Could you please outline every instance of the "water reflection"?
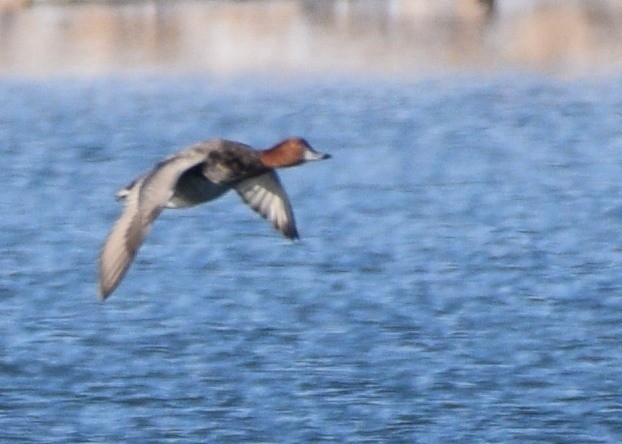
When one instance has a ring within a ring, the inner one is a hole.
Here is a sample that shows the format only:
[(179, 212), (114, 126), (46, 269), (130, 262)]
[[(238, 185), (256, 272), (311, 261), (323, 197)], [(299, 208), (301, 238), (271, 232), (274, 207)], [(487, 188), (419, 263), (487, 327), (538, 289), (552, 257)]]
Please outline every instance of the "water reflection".
[(578, 74), (615, 71), (622, 67), (622, 6), (613, 1), (561, 1), (535, 2), (530, 0), (498, 2), (475, 0), (394, 0), (383, 2), (368, 0), (285, 1), (270, 0), (241, 2), (165, 2), (61, 4), (34, 3), (32, 7), (12, 8), (5, 2), (0, 5), (0, 75), (85, 74), (140, 70), (156, 71), (228, 73), (253, 72), (330, 72), (426, 75), (445, 70), (482, 70), (520, 67), (562, 74)]

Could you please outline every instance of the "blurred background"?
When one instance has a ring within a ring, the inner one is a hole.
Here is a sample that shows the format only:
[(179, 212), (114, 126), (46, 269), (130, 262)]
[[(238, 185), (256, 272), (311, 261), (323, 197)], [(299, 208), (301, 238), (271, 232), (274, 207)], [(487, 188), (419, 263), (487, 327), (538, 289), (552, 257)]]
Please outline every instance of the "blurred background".
[(407, 76), (423, 76), (458, 70), (489, 72), (519, 69), (562, 75), (606, 74), (622, 69), (622, 3), (615, 0), (322, 0), (206, 1), (77, 1), (1, 0), (0, 5), (0, 75), (90, 74), (135, 71), (226, 74), (255, 72), (326, 73), (366, 73)]
[[(622, 443), (622, 25), (622, 0), (431, 0), (77, 1), (0, 0), (0, 443), (391, 442)], [(195, 209), (163, 211), (121, 285), (104, 304), (96, 298), (98, 251), (121, 210), (113, 194), (174, 151), (201, 140), (220, 137), (268, 148), (287, 136), (302, 136), (333, 159), (278, 171), (295, 213), (301, 242), (286, 242), (232, 193)]]

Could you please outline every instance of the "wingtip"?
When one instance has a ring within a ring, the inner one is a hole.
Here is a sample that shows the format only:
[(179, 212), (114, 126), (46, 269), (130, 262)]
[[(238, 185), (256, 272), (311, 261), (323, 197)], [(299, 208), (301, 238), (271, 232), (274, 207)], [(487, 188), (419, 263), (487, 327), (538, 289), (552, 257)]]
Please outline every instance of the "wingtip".
[(100, 286), (99, 286), (97, 294), (98, 298), (100, 302), (104, 302), (108, 297), (110, 295), (110, 291), (106, 291), (105, 289)]
[(100, 274), (99, 281), (97, 287), (97, 296), (100, 301), (103, 302), (109, 297), (116, 288), (117, 285), (111, 285), (111, 282), (103, 277), (105, 276), (100, 269)]
[(285, 237), (293, 241), (297, 241), (300, 237), (298, 232), (296, 228), (294, 227), (286, 227), (282, 232)]

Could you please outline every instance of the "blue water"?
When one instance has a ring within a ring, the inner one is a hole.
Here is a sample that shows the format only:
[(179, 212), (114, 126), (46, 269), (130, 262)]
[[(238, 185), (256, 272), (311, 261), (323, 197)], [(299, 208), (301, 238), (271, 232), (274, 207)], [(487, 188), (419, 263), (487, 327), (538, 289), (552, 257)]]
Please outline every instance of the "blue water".
[[(115, 78), (0, 81), (0, 209), (0, 442), (340, 442), (525, 442), (614, 443), (622, 441), (622, 86), (620, 79), (566, 82), (518, 75), (489, 78), (449, 77), (416, 82), (327, 79), (302, 80), (181, 78)], [(292, 200), (302, 240), (294, 244), (283, 239), (233, 195), (190, 210), (167, 211), (160, 217), (124, 282), (105, 304), (96, 299), (96, 260), (99, 248), (120, 210), (113, 193), (168, 154), (198, 140), (220, 136), (264, 147), (290, 135), (301, 135), (334, 159), (281, 171), (280, 176)]]

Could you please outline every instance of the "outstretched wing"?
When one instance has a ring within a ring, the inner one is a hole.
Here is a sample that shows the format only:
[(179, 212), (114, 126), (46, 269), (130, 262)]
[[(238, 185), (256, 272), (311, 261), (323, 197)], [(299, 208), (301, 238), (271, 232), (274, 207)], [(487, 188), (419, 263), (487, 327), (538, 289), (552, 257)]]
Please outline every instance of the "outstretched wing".
[(102, 300), (107, 298), (120, 283), (149, 229), (149, 225), (143, 226), (139, 212), (139, 199), (141, 180), (124, 195), (124, 210), (109, 234), (102, 249), (99, 260), (99, 295)]
[(263, 217), (271, 221), (274, 226), (285, 236), (291, 239), (298, 239), (298, 233), (296, 227), (293, 212), (288, 197), (280, 183), (278, 176), (274, 171), (270, 171), (259, 176), (245, 180), (237, 184), (235, 188), (238, 193), (247, 204)]
[(106, 299), (116, 288), (123, 278), (142, 243), (147, 235), (155, 218), (160, 214), (173, 194), (178, 179), (185, 171), (203, 161), (205, 157), (205, 152), (195, 148), (190, 148), (176, 154), (157, 165), (151, 173), (140, 178), (124, 195), (125, 207), (120, 217), (113, 227), (105, 242), (100, 255), (99, 266), (100, 279), (99, 284), (99, 295), (101, 299)]

